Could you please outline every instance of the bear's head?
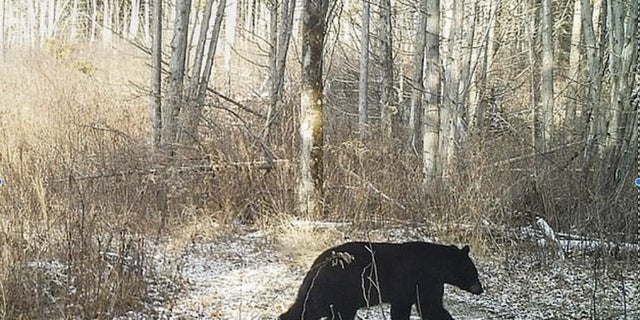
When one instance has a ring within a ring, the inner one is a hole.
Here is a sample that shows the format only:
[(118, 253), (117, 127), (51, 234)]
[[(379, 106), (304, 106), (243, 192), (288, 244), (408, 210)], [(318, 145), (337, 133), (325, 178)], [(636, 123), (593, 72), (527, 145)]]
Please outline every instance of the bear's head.
[(478, 272), (473, 262), (469, 256), (470, 247), (467, 245), (460, 249), (455, 246), (452, 246), (452, 265), (450, 277), (450, 284), (454, 285), (464, 290), (474, 294), (480, 294), (484, 291), (478, 277)]

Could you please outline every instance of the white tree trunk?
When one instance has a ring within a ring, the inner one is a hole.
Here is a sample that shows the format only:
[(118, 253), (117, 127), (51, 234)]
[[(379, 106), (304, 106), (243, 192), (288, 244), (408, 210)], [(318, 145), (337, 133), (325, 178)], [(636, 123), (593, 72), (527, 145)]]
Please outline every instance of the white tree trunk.
[(363, 10), (362, 14), (361, 35), (360, 63), (359, 72), (358, 119), (358, 128), (361, 140), (364, 140), (367, 134), (368, 120), (368, 87), (369, 65), (369, 38), (370, 4), (370, 0), (362, 0), (362, 6)]
[(540, 25), (540, 29), (542, 36), (542, 71), (541, 84), (542, 114), (542, 118), (541, 147), (543, 152), (549, 149), (549, 145), (551, 141), (552, 133), (554, 122), (554, 91), (553, 66), (554, 62), (553, 53), (553, 25), (552, 0), (542, 0), (542, 20)]
[(168, 86), (167, 97), (162, 114), (162, 131), (161, 136), (163, 145), (171, 155), (174, 148), (173, 144), (177, 141), (178, 127), (177, 129), (178, 116), (183, 103), (185, 67), (188, 33), (188, 26), (191, 3), (191, 0), (177, 0), (175, 10), (176, 10), (175, 17), (173, 38), (171, 44), (171, 58), (169, 67), (170, 71)]
[(90, 37), (90, 43), (94, 43), (96, 35), (97, 19), (98, 8), (97, 4), (97, 0), (91, 0), (91, 19), (90, 23), (91, 23), (89, 39)]
[(591, 163), (592, 150), (597, 146), (605, 144), (603, 138), (605, 130), (604, 125), (604, 117), (600, 103), (601, 82), (600, 59), (599, 48), (594, 27), (592, 8), (589, 0), (581, 0), (581, 10), (583, 25), (584, 44), (586, 55), (586, 61), (588, 72), (587, 84), (588, 86), (588, 97), (584, 112), (589, 128), (584, 155), (583, 165), (584, 179)]
[(425, 93), (426, 99), (423, 114), (423, 164), (424, 184), (428, 186), (432, 185), (439, 177), (441, 173), (438, 153), (439, 147), (440, 117), (441, 74), (439, 38), (440, 36), (440, 0), (428, 0), (426, 9), (427, 15), (425, 63)]
[(564, 104), (566, 112), (565, 119), (568, 125), (573, 125), (575, 122), (577, 106), (577, 96), (579, 88), (581, 59), (581, 53), (582, 23), (581, 4), (581, 0), (574, 0), (574, 5), (572, 22), (571, 41), (569, 59), (568, 80), (568, 84), (564, 94)]
[(394, 77), (393, 52), (393, 44), (392, 13), (391, 0), (382, 0), (380, 6), (380, 24), (379, 29), (381, 70), (382, 68), (381, 83), (381, 116), (382, 138), (387, 139), (391, 137), (394, 116), (397, 112), (397, 107), (395, 106), (393, 82)]
[(426, 43), (427, 14), (428, 2), (431, 0), (421, 0), (418, 9), (418, 18), (415, 42), (415, 48), (413, 64), (414, 70), (412, 81), (412, 87), (409, 118), (409, 143), (412, 148), (416, 148), (416, 137), (418, 133), (418, 117), (421, 113), (422, 109), (422, 105), (424, 86), (423, 82), (424, 74), (424, 66)]
[(152, 62), (152, 70), (150, 84), (151, 89), (150, 96), (151, 142), (151, 146), (153, 154), (160, 147), (161, 139), (162, 118), (161, 99), (162, 67), (162, 0), (154, 0), (152, 52), (151, 56)]
[(231, 1), (229, 5), (226, 9), (225, 30), (225, 43), (223, 54), (223, 60), (226, 73), (227, 77), (226, 81), (228, 86), (232, 85), (231, 84), (231, 57), (232, 49), (234, 45), (235, 41), (236, 28), (237, 22), (237, 1)]
[(136, 39), (138, 34), (139, 27), (140, 5), (140, 0), (131, 0), (131, 5), (130, 20), (128, 34), (128, 38), (132, 40)]
[(113, 33), (113, 25), (112, 14), (111, 10), (113, 6), (113, 0), (103, 0), (103, 6), (102, 37), (102, 41), (103, 45), (108, 46), (112, 43)]

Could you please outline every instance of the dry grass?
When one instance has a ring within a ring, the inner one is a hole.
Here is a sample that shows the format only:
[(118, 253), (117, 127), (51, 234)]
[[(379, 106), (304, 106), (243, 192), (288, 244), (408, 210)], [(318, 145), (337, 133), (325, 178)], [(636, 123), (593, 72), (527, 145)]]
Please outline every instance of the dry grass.
[(123, 165), (140, 147), (130, 142), (143, 140), (145, 129), (144, 102), (122, 88), (123, 79), (139, 80), (143, 65), (116, 65), (117, 61), (94, 55), (95, 74), (87, 75), (70, 63), (75, 57), (56, 58), (39, 51), (13, 52), (1, 66), (0, 91), (7, 93), (0, 114), (0, 173), (5, 183), (0, 190), (0, 318), (102, 318), (141, 305), (146, 291), (145, 277), (151, 274), (145, 254), (144, 223), (132, 207), (131, 198), (117, 196), (128, 192), (127, 182), (112, 183), (89, 177)]
[[(548, 156), (553, 169), (534, 177), (534, 159), (497, 165), (500, 161), (530, 153), (526, 140), (527, 121), (516, 114), (526, 108), (526, 85), (504, 100), (504, 104), (513, 106), (515, 116), (505, 116), (515, 128), (507, 133), (483, 132), (470, 134), (469, 149), (460, 151), (445, 185), (427, 191), (422, 187), (421, 158), (406, 146), (406, 138), (400, 135), (386, 145), (374, 138), (361, 143), (354, 134), (356, 119), (345, 114), (347, 106), (355, 106), (357, 70), (336, 57), (328, 78), (344, 80), (327, 89), (328, 101), (325, 111), (325, 158), (326, 216), (301, 218), (350, 224), (347, 228), (325, 228), (292, 221), (296, 208), (298, 137), (295, 85), (289, 89), (282, 120), (273, 131), (269, 146), (278, 162), (270, 171), (260, 169), (252, 163), (265, 158), (264, 150), (255, 138), (265, 121), (243, 113), (243, 122), (216, 106), (224, 104), (216, 99), (209, 100), (202, 129), (203, 142), (194, 159), (183, 159), (187, 168), (192, 160), (210, 167), (214, 171), (183, 171), (150, 163), (147, 154), (147, 97), (131, 83), (147, 85), (145, 60), (129, 49), (72, 48), (51, 44), (46, 52), (13, 52), (0, 66), (0, 91), (5, 96), (0, 111), (0, 177), (6, 182), (0, 189), (0, 318), (107, 318), (131, 310), (143, 308), (149, 281), (155, 276), (147, 247), (150, 240), (170, 239), (170, 250), (181, 251), (189, 243), (214, 241), (238, 224), (251, 224), (267, 231), (294, 258), (293, 265), (305, 266), (322, 250), (346, 239), (382, 241), (390, 236), (366, 232), (391, 224), (422, 230), (418, 237), (453, 243), (470, 243), (478, 255), (501, 244), (497, 228), (513, 222), (513, 210), (529, 210), (549, 214), (548, 221), (566, 231), (578, 222), (581, 230), (630, 233), (629, 214), (607, 215), (615, 209), (635, 207), (632, 191), (624, 190), (610, 209), (587, 197), (596, 191), (572, 182), (581, 181), (580, 175), (566, 168), (575, 149)], [(247, 61), (235, 57), (234, 73), (252, 75), (231, 79), (219, 79), (215, 86), (261, 113), (266, 113), (266, 101), (258, 97), (262, 71), (255, 65), (238, 67)], [(372, 127), (376, 127), (375, 107), (372, 111)], [(575, 212), (584, 207), (586, 218)], [(297, 83), (293, 75), (288, 83)]]

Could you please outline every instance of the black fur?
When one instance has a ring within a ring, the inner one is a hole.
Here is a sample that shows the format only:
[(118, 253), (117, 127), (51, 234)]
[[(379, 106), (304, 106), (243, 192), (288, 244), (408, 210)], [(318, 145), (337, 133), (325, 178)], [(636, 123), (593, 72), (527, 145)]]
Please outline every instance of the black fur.
[(473, 294), (482, 294), (483, 288), (479, 281), (476, 267), (469, 257), (469, 246), (462, 248), (422, 242), (412, 242), (399, 244), (383, 243), (351, 242), (326, 250), (316, 259), (301, 285), (295, 302), (290, 309), (279, 317), (280, 320), (316, 320), (321, 318), (350, 320), (354, 319), (357, 309), (384, 303), (391, 304), (391, 319), (396, 320), (408, 320), (413, 303), (417, 305), (423, 319), (444, 320), (453, 319), (442, 303), (444, 283), (454, 285)]

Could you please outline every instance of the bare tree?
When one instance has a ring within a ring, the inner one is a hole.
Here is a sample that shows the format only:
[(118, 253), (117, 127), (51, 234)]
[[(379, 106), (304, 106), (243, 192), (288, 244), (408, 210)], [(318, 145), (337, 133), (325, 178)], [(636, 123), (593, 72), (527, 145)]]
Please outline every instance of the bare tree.
[(576, 100), (576, 96), (579, 89), (579, 82), (581, 59), (580, 49), (582, 34), (582, 27), (581, 0), (574, 0), (574, 4), (572, 21), (571, 40), (571, 44), (569, 58), (568, 83), (567, 88), (564, 94), (564, 105), (566, 109), (566, 120), (569, 125), (571, 125), (575, 123), (577, 105)]
[(90, 39), (90, 43), (92, 43), (95, 41), (97, 25), (97, 17), (98, 9), (97, 0), (91, 0), (91, 10)]
[[(209, 0), (205, 9), (205, 16), (202, 21), (201, 32), (196, 51), (196, 61), (194, 66), (188, 93), (188, 100), (180, 114), (180, 126), (181, 130), (178, 133), (177, 141), (184, 144), (191, 144), (197, 142), (199, 138), (197, 130), (201, 114), (205, 96), (209, 81), (213, 68), (213, 64), (226, 7), (226, 0), (219, 0), (214, 23), (211, 32), (211, 39), (205, 58), (205, 43), (207, 40), (206, 34), (207, 34), (213, 0)], [(204, 67), (202, 64), (204, 60)]]
[(368, 123), (368, 88), (369, 66), (369, 41), (370, 35), (369, 31), (370, 11), (371, 3), (370, 5), (370, 0), (362, 0), (362, 6), (363, 10), (362, 14), (361, 35), (360, 64), (359, 74), (358, 107), (358, 128), (361, 140), (364, 140), (366, 136)]
[(152, 58), (152, 68), (150, 85), (151, 89), (150, 96), (150, 108), (151, 130), (151, 140), (152, 152), (159, 148), (161, 141), (161, 125), (162, 113), (161, 109), (162, 55), (162, 0), (155, 0), (154, 3), (153, 22), (152, 43), (151, 60)]
[(301, 174), (299, 194), (300, 213), (310, 216), (322, 216), (324, 212), (324, 195), (323, 144), (323, 56), (325, 29), (325, 18), (328, 8), (328, 0), (305, 0), (303, 12), (302, 39), (302, 63), (301, 116), (300, 132), (302, 145), (301, 150)]
[(542, 19), (540, 24), (542, 39), (542, 71), (541, 84), (542, 114), (541, 151), (548, 151), (552, 135), (554, 112), (554, 91), (553, 66), (554, 62), (553, 53), (553, 23), (552, 0), (542, 0)]
[(102, 38), (102, 43), (106, 46), (111, 44), (113, 37), (113, 18), (112, 14), (113, 2), (115, 0), (103, 0), (102, 21), (102, 30), (101, 34)]
[(439, 147), (440, 115), (441, 80), (440, 49), (439, 45), (440, 29), (440, 0), (428, 0), (426, 7), (427, 20), (426, 29), (425, 76), (425, 90), (426, 100), (423, 115), (423, 162), (424, 184), (429, 186), (439, 177), (441, 172), (438, 153)]
[(191, 4), (191, 0), (178, 0), (175, 5), (176, 15), (174, 26), (174, 33), (171, 45), (171, 49), (170, 72), (168, 85), (167, 96), (162, 114), (162, 130), (161, 137), (163, 147), (166, 147), (169, 152), (173, 153), (173, 145), (177, 140), (177, 120), (181, 110), (180, 109), (184, 102), (184, 87), (185, 65), (187, 47), (189, 16)]
[(497, 10), (500, 5), (500, 0), (490, 0), (485, 4), (484, 13), (485, 29), (481, 44), (480, 65), (477, 82), (477, 94), (478, 98), (477, 105), (472, 106), (473, 124), (479, 128), (484, 128), (484, 123), (485, 113), (488, 107), (489, 97), (488, 88), (492, 78), (491, 73), (493, 62), (495, 39), (495, 30)]
[(538, 121), (539, 115), (538, 104), (540, 97), (539, 93), (538, 60), (536, 53), (537, 35), (537, 9), (535, 4), (536, 0), (527, 0), (526, 5), (526, 23), (525, 32), (527, 36), (527, 55), (529, 74), (529, 99), (530, 105), (532, 126), (531, 141), (532, 146), (537, 146), (539, 141), (538, 136)]
[[(271, 14), (271, 59), (270, 70), (271, 76), (270, 103), (265, 126), (263, 133), (264, 138), (268, 137), (272, 127), (277, 123), (282, 107), (281, 107), (284, 90), (284, 84), (286, 61), (288, 53), (288, 49), (292, 33), (295, 6), (297, 0), (282, 0), (279, 5), (275, 4), (278, 3), (274, 0), (274, 7)], [(278, 25), (277, 12), (281, 12), (280, 26)]]
[(382, 139), (390, 138), (392, 133), (393, 117), (398, 112), (395, 106), (393, 80), (394, 78), (393, 49), (392, 11), (391, 0), (381, 0), (379, 9), (380, 13), (380, 19), (379, 32), (381, 64), (382, 73), (381, 78), (381, 113)]
[(139, 20), (140, 12), (139, 14), (140, 6), (140, 0), (131, 0), (130, 13), (130, 17), (128, 34), (128, 38), (131, 39), (136, 39), (138, 34), (139, 26)]
[[(589, 127), (585, 147), (583, 163), (583, 172), (587, 173), (592, 159), (592, 154), (600, 139), (604, 134), (604, 117), (601, 109), (600, 102), (601, 86), (600, 57), (593, 20), (594, 13), (592, 13), (592, 8), (589, 0), (581, 0), (581, 10), (584, 32), (583, 32), (588, 74), (587, 89), (588, 87), (588, 97), (584, 112), (585, 116), (585, 121)], [(582, 178), (587, 178), (585, 173)]]
[(412, 79), (412, 88), (409, 119), (409, 141), (411, 148), (416, 147), (416, 140), (418, 121), (418, 117), (421, 113), (424, 88), (423, 82), (425, 53), (427, 32), (427, 16), (428, 0), (421, 0), (418, 9), (418, 18), (416, 34), (414, 58), (413, 63), (414, 71)]

